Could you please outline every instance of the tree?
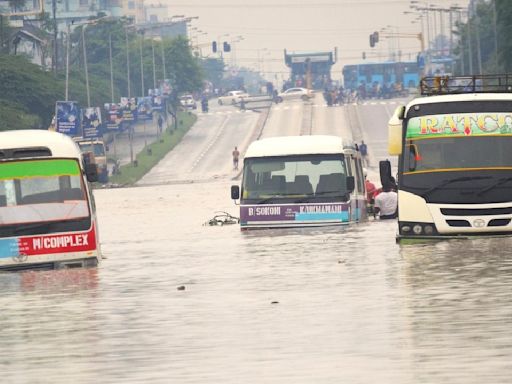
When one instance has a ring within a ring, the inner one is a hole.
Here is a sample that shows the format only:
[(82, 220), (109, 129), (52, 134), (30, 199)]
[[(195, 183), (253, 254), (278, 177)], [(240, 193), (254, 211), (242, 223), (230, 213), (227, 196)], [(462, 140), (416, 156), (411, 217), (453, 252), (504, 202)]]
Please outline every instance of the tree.
[(0, 122), (0, 130), (11, 129), (42, 128), (48, 127), (55, 109), (55, 101), (61, 98), (59, 84), (50, 73), (43, 71), (40, 67), (29, 62), (25, 58), (20, 56), (0, 55), (0, 103), (2, 110)]
[[(457, 65), (459, 73), (461, 73), (462, 63), (464, 63), (464, 74), (469, 74), (470, 64), (473, 69), (473, 74), (477, 74), (481, 62), (483, 73), (497, 73), (510, 70), (512, 66), (510, 59), (512, 59), (512, 54), (509, 49), (512, 48), (512, 31), (509, 25), (509, 19), (512, 15), (512, 3), (505, 0), (496, 0), (496, 26), (497, 34), (495, 35), (494, 20), (494, 1), (477, 3), (474, 13), (469, 20), (469, 22), (461, 23), (457, 23), (455, 33), (459, 38), (458, 44), (454, 52), (459, 57)], [(499, 39), (500, 43), (498, 49), (498, 54), (496, 54), (495, 45), (495, 39)]]

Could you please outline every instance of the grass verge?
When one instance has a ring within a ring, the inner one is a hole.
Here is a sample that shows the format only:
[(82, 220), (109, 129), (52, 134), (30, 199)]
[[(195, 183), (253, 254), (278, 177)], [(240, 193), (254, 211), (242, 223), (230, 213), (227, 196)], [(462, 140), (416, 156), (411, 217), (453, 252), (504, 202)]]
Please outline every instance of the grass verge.
[(192, 126), (197, 119), (196, 115), (185, 112), (178, 112), (178, 127), (176, 130), (168, 129), (162, 134), (161, 139), (148, 145), (146, 148), (136, 155), (136, 161), (137, 167), (132, 164), (128, 164), (120, 166), (120, 173), (110, 177), (111, 184), (126, 185), (131, 185), (135, 183), (143, 177), (148, 172), (169, 152), (177, 145)]

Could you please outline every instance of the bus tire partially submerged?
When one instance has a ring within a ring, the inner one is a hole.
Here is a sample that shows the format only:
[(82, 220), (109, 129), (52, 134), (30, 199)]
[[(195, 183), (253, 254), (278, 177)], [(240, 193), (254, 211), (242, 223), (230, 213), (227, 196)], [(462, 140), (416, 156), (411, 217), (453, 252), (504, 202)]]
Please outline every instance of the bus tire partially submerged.
[(355, 146), (350, 143), (344, 143), (339, 136), (294, 136), (263, 139), (252, 143), (245, 154), (241, 191), (237, 185), (232, 187), (232, 198), (236, 200), (240, 197), (240, 229), (288, 227), (306, 227), (336, 225), (343, 225), (367, 219), (364, 179), (360, 155)]
[(96, 164), (86, 164), (83, 160), (80, 150), (71, 138), (59, 133), (40, 130), (0, 132), (0, 270), (43, 269), (83, 267), (96, 266), (101, 258), (94, 201), (89, 182), (97, 180)]

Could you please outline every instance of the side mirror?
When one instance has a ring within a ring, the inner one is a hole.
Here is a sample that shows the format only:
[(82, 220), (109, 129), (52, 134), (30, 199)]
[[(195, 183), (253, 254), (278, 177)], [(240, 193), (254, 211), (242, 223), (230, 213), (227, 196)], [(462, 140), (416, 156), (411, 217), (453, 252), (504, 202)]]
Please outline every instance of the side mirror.
[(390, 119), (388, 123), (388, 151), (390, 155), (401, 155), (402, 151), (402, 147), (403, 121), (405, 114), (405, 106), (398, 106), (393, 115)]
[(232, 185), (231, 188), (231, 198), (234, 200), (238, 200), (240, 197), (240, 189), (238, 185)]
[(98, 174), (97, 165), (93, 163), (89, 163), (85, 164), (85, 171), (86, 177), (89, 182), (97, 182), (98, 180)]
[(349, 193), (351, 193), (354, 191), (355, 187), (355, 180), (354, 176), (347, 176), (346, 179), (346, 187)]
[(392, 183), (392, 178), (391, 165), (389, 160), (384, 160), (386, 161), (380, 161), (379, 164), (380, 177), (381, 183), (383, 186), (387, 184)]

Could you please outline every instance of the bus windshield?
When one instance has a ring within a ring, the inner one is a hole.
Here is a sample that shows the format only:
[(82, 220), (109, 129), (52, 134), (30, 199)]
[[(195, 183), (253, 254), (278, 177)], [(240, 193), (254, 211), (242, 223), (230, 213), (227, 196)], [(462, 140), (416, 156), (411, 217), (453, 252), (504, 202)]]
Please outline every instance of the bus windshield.
[(244, 173), (242, 187), (242, 198), (243, 202), (261, 203), (275, 201), (284, 202), (307, 201), (339, 201), (348, 199), (348, 192), (346, 186), (347, 170), (343, 154), (320, 154), (318, 155), (284, 156), (280, 157), (247, 158), (244, 162)]
[(66, 159), (46, 159), (42, 160), (33, 160), (0, 162), (0, 227), (32, 223), (66, 221), (86, 218), (90, 216), (86, 194), (81, 175), (78, 160)]
[(96, 158), (97, 157), (104, 157), (105, 155), (105, 148), (103, 143), (78, 142), (81, 151), (84, 152), (93, 152)]
[(512, 134), (511, 129), (512, 115), (504, 113), (465, 114), (431, 115), (411, 118), (408, 122), (407, 127), (406, 144), (404, 154), (404, 175), (422, 172), (473, 170), (478, 169), (500, 169), (507, 168), (512, 169), (512, 154), (510, 150), (512, 143)]

